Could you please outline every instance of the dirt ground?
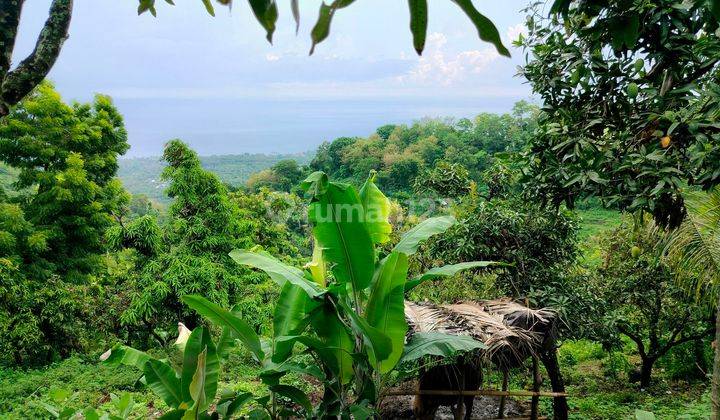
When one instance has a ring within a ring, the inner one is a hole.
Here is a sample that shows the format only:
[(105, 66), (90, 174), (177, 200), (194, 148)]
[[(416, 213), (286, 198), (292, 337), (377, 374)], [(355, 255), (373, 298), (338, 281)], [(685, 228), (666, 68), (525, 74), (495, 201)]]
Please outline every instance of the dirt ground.
[[(413, 396), (393, 396), (384, 398), (379, 407), (380, 415), (382, 419), (413, 419), (412, 406)], [(499, 402), (499, 398), (480, 396), (474, 399), (472, 419), (494, 419), (498, 417)], [(505, 417), (516, 417), (525, 415), (529, 415), (529, 408), (525, 402), (519, 402), (508, 398), (506, 401), (505, 412)], [(447, 419), (453, 420), (453, 416), (449, 407), (440, 407), (435, 418), (444, 420)]]

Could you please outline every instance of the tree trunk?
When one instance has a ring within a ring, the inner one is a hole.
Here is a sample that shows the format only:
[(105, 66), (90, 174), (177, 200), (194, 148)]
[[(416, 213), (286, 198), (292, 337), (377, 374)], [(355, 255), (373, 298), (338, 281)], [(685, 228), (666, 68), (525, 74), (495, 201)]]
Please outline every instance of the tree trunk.
[[(547, 371), (551, 384), (553, 392), (565, 393), (565, 389), (564, 382), (557, 357), (557, 352), (554, 348), (549, 351), (541, 355), (541, 359)], [(566, 397), (555, 397), (553, 400), (553, 420), (568, 420), (568, 405)]]
[(10, 107), (16, 104), (21, 100), (43, 81), (55, 63), (62, 48), (64, 42), (68, 37), (69, 28), (73, 7), (73, 0), (53, 0), (49, 12), (49, 16), (40, 33), (34, 51), (13, 70), (9, 71), (10, 61), (13, 49), (15, 36), (19, 22), (20, 11), (24, 0), (12, 0), (7, 3), (3, 0), (0, 16), (4, 25), (15, 25), (14, 28), (2, 27), (0, 39), (9, 44), (3, 47), (0, 64), (2, 68), (0, 94), (0, 117), (8, 114)]
[(642, 358), (641, 372), (640, 379), (640, 384), (642, 388), (646, 388), (650, 386), (651, 380), (651, 375), (653, 366), (656, 360), (655, 358), (647, 357)]
[(716, 311), (716, 317), (714, 349), (713, 375), (712, 378), (712, 406), (713, 420), (720, 420), (720, 401), (718, 393), (720, 392), (720, 349), (717, 347), (720, 342), (720, 302), (719, 300)]

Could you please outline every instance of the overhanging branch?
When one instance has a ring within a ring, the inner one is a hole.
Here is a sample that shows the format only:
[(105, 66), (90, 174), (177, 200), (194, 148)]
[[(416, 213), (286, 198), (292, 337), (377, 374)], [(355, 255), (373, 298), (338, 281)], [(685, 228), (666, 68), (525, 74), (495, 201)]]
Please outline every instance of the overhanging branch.
[[(35, 48), (32, 53), (13, 70), (6, 73), (2, 81), (0, 96), (0, 116), (6, 115), (10, 106), (14, 105), (29, 93), (45, 78), (56, 61), (64, 42), (67, 38), (73, 7), (73, 0), (53, 0), (47, 20), (38, 38)], [(22, 6), (22, 0), (10, 0), (11, 3), (18, 2), (20, 9)], [(17, 24), (13, 30), (17, 32)], [(20, 11), (18, 9), (18, 20)]]

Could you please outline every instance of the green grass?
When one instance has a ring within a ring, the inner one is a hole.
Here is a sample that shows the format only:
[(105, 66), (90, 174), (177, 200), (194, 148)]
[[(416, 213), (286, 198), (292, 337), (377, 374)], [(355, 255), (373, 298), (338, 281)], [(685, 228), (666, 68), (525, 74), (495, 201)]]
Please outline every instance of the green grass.
[(602, 263), (602, 256), (600, 242), (603, 235), (618, 227), (621, 222), (621, 213), (614, 210), (608, 210), (600, 208), (592, 208), (594, 209), (576, 210), (581, 219), (579, 236), (579, 246), (584, 264), (589, 267), (596, 267)]

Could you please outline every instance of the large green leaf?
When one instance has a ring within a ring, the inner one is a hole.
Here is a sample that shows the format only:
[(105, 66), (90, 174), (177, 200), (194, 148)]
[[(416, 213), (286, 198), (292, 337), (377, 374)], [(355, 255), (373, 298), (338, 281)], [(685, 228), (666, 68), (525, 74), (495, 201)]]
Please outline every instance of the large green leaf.
[(255, 332), (246, 322), (230, 312), (200, 296), (194, 295), (188, 295), (181, 298), (188, 306), (220, 327), (226, 327), (230, 328), (240, 341), (248, 348), (258, 361), (264, 360), (264, 353), (262, 349), (258, 335)]
[[(229, 350), (235, 346), (237, 338), (232, 329), (226, 326), (222, 327), (222, 331), (217, 343), (216, 350), (217, 355), (220, 359), (224, 359), (227, 357)], [(241, 313), (241, 309), (238, 303), (231, 309), (231, 313), (236, 316), (239, 316)]]
[(422, 242), (433, 236), (444, 232), (458, 221), (452, 216), (440, 216), (424, 220), (404, 234), (398, 244), (394, 247), (393, 251), (400, 252), (410, 256), (416, 253), (421, 242)]
[(322, 248), (324, 257), (330, 266), (336, 280), (341, 283), (350, 283), (356, 293), (370, 285), (373, 274), (375, 254), (372, 240), (364, 220), (364, 210), (357, 192), (352, 186), (332, 182), (327, 185), (324, 193), (315, 197), (309, 207), (308, 214), (309, 219), (313, 224), (313, 232), (317, 246)]
[[(346, 384), (352, 379), (353, 373), (353, 365), (351, 355), (354, 349), (354, 344), (352, 336), (350, 335), (342, 321), (338, 317), (335, 307), (328, 303), (326, 303), (313, 313), (311, 320), (313, 328), (322, 341), (332, 359), (329, 366), (340, 379), (341, 383)], [(307, 342), (302, 343), (309, 347)]]
[(370, 325), (374, 327), (391, 339), (392, 351), (387, 358), (382, 360), (375, 360), (375, 354), (370, 353), (370, 361), (382, 373), (390, 372), (402, 355), (405, 336), (408, 328), (404, 312), (404, 288), (407, 277), (408, 261), (406, 254), (392, 252), (383, 262), (378, 269), (369, 297), (365, 312), (365, 317)]
[(362, 317), (345, 303), (340, 301), (340, 306), (349, 317), (350, 324), (355, 333), (362, 336), (369, 353), (370, 360), (380, 361), (387, 360), (391, 355), (393, 347), (390, 337), (378, 328), (371, 325), (366, 319)]
[[(352, 351), (352, 341), (349, 335), (345, 334), (348, 337), (347, 344), (342, 347), (331, 346), (328, 341), (321, 340), (317, 338), (308, 336), (294, 336), (278, 337), (277, 342), (297, 342), (302, 344), (315, 353), (323, 364), (331, 373), (339, 378), (344, 385), (352, 379), (353, 372), (352, 359), (351, 355)], [(283, 364), (278, 365), (270, 364), (266, 364), (268, 370), (273, 371), (270, 373), (276, 372), (276, 367), (285, 365)], [(346, 354), (347, 358), (337, 357), (341, 354)]]
[(308, 396), (301, 390), (293, 386), (280, 384), (270, 387), (270, 390), (280, 395), (289, 399), (293, 402), (301, 406), (309, 416), (313, 411), (312, 404)]
[(471, 0), (453, 0), (463, 11), (470, 19), (476, 28), (479, 36), (481, 40), (491, 43), (494, 45), (499, 54), (510, 57), (510, 53), (503, 44), (498, 31), (492, 21), (478, 11), (473, 4)]
[(127, 346), (118, 344), (111, 349), (109, 354), (105, 353), (107, 356), (106, 358), (104, 354), (101, 359), (104, 363), (117, 366), (121, 364), (136, 367), (142, 370), (147, 362), (151, 357), (146, 353)]
[[(273, 319), (273, 329), (274, 337), (296, 335), (300, 335), (310, 321), (306, 311), (312, 302), (301, 288), (288, 282), (283, 287), (276, 304)], [(284, 360), (292, 353), (292, 345), (281, 343), (276, 343), (273, 359), (278, 360)]]
[(171, 366), (166, 363), (156, 359), (151, 359), (145, 364), (144, 371), (145, 378), (149, 388), (156, 394), (161, 397), (168, 406), (174, 408), (179, 407), (182, 402), (182, 395), (180, 382)]
[(253, 13), (258, 21), (266, 31), (266, 37), (269, 42), (272, 43), (272, 37), (275, 30), (278, 16), (278, 10), (275, 0), (249, 0)]
[[(216, 348), (211, 339), (209, 331), (202, 327), (197, 327), (192, 333), (186, 344), (183, 356), (183, 362), (181, 376), (181, 388), (183, 401), (192, 405), (193, 401), (197, 402), (199, 400), (192, 396), (192, 381), (194, 381), (198, 366), (200, 354), (204, 352), (203, 381), (205, 393), (204, 401), (211, 402), (216, 394), (219, 372), (219, 362)], [(200, 409), (204, 409), (208, 406), (201, 406)]]
[(299, 269), (287, 265), (266, 253), (262, 252), (256, 252), (245, 250), (234, 250), (229, 253), (231, 258), (239, 264), (246, 265), (262, 270), (270, 276), (276, 283), (282, 287), (289, 282), (299, 287), (303, 290), (311, 297), (316, 297), (321, 295), (324, 291), (316, 284), (309, 281), (303, 276), (303, 272)]
[(465, 262), (456, 264), (433, 268), (425, 273), (408, 281), (405, 285), (405, 292), (409, 291), (426, 281), (442, 277), (452, 276), (463, 270), (474, 268), (486, 267), (496, 265), (506, 265), (494, 262), (482, 261), (473, 261), (471, 262)]
[(228, 401), (222, 401), (218, 404), (217, 408), (217, 412), (221, 415), (223, 419), (228, 418), (233, 418), (233, 414), (246, 403), (252, 400), (253, 394), (248, 392), (244, 392), (239, 394), (232, 399)]
[[(193, 409), (196, 414), (200, 413), (208, 404), (205, 391), (208, 378), (207, 365), (207, 348), (205, 348), (197, 357), (195, 365), (196, 365), (196, 370), (192, 376), (192, 380), (189, 384), (189, 393), (192, 401), (194, 402)], [(212, 402), (213, 395), (209, 401)]]
[(420, 56), (424, 49), (426, 38), (428, 23), (428, 9), (427, 0), (408, 0), (408, 2), (410, 13), (410, 27), (413, 38), (413, 44), (416, 51)]
[(430, 356), (451, 357), (460, 352), (464, 352), (487, 348), (485, 344), (476, 340), (469, 336), (461, 335), (454, 335), (432, 332), (414, 334), (409, 342), (405, 347), (405, 351), (400, 362), (403, 363), (413, 361), (425, 356)]
[(378, 244), (382, 244), (388, 241), (392, 232), (392, 226), (389, 221), (390, 209), (390, 201), (380, 190), (375, 184), (376, 172), (372, 171), (370, 175), (360, 190), (359, 194), (364, 210), (365, 219), (368, 230), (374, 243)]

